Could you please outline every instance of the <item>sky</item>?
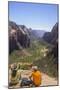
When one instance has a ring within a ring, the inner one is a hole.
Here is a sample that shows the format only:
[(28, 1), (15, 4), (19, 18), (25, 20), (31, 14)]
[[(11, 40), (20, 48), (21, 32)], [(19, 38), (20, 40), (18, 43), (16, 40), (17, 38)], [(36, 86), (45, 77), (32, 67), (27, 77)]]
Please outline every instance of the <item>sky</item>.
[(56, 4), (45, 4), (37, 3), (39, 4), (35, 3), (28, 3), (24, 2), (26, 3), (22, 2), (9, 2), (8, 6), (9, 4), (9, 12), (8, 10), (9, 14), (9, 20), (12, 21), (16, 22), (16, 24), (23, 25), (24, 25), (28, 28), (31, 28), (35, 30), (36, 28), (36, 30), (40, 30), (51, 31), (51, 30), (55, 24), (58, 20), (58, 5)]

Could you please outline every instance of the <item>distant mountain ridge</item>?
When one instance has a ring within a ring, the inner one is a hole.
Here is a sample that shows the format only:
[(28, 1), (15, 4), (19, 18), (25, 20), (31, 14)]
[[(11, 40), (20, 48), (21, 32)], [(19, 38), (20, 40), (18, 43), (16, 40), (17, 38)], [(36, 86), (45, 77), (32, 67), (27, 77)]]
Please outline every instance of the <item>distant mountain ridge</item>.
[(32, 30), (31, 34), (37, 38), (42, 38), (46, 31), (42, 30)]

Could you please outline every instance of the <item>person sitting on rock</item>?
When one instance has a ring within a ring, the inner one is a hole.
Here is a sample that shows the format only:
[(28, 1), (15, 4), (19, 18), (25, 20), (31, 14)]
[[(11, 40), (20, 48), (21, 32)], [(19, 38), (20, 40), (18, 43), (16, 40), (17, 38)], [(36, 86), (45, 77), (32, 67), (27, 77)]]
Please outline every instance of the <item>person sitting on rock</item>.
[(41, 73), (38, 69), (37, 66), (33, 66), (32, 69), (32, 75), (31, 73), (30, 78), (32, 81), (34, 86), (37, 87), (41, 85), (41, 81), (42, 77), (41, 79)]
[(18, 70), (16, 62), (11, 69), (11, 75), (10, 82), (10, 86), (15, 85), (19, 83), (20, 75), (20, 73), (18, 73)]

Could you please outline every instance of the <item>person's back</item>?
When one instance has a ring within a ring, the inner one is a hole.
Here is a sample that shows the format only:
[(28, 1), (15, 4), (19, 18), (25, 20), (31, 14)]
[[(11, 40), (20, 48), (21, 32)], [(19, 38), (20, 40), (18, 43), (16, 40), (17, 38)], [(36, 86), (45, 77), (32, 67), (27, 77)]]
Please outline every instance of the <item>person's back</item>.
[(18, 83), (18, 74), (16, 70), (13, 70), (11, 74), (11, 84), (13, 85)]
[(17, 66), (15, 63), (11, 69), (11, 78), (10, 79), (11, 83), (10, 81), (11, 85), (15, 85), (15, 84), (19, 83), (19, 79), (20, 79), (18, 71)]
[(37, 66), (33, 66), (32, 69), (32, 74), (30, 76), (30, 80), (32, 77), (32, 81), (34, 85), (35, 86), (40, 86), (41, 84), (42, 79), (41, 72), (39, 71)]
[(35, 86), (40, 86), (41, 84), (41, 75), (40, 71), (33, 71), (32, 74), (33, 82)]

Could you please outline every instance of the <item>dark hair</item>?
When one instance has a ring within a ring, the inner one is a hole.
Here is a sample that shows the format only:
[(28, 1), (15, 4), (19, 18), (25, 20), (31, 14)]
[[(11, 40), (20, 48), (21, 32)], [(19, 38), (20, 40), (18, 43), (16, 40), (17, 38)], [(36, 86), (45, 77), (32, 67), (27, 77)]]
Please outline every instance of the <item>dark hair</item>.
[(12, 71), (12, 77), (15, 77), (17, 72), (17, 71), (18, 70), (14, 69)]

